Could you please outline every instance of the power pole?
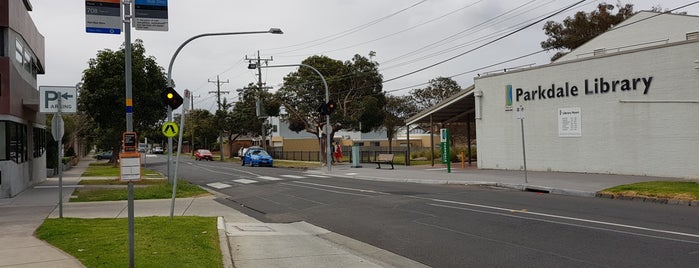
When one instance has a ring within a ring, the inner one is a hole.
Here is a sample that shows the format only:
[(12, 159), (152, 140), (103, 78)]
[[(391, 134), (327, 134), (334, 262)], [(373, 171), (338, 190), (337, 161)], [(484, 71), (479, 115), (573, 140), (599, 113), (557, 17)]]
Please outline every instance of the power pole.
[[(216, 81), (208, 80), (208, 82), (212, 83), (216, 83), (217, 87), (217, 91), (209, 91), (210, 94), (214, 93), (217, 94), (217, 99), (218, 109), (220, 112), (221, 108), (221, 101), (220, 96), (222, 93), (225, 94), (231, 93), (228, 91), (222, 91), (221, 92), (220, 87), (222, 83), (229, 83), (229, 80), (224, 81), (220, 81), (218, 74), (217, 77)], [(222, 135), (224, 131), (222, 129), (219, 135), (219, 136), (221, 140), (221, 161), (224, 161), (224, 152), (223, 135)]]
[[(195, 144), (194, 143), (194, 129), (192, 129), (192, 134), (190, 146), (191, 152), (189, 153), (194, 153)], [(190, 97), (191, 103), (191, 110), (194, 110), (194, 98), (198, 98), (202, 96), (200, 95), (196, 95), (190, 94), (191, 98)]]
[[(266, 119), (268, 117), (262, 113), (262, 106), (260, 97), (263, 90), (272, 89), (272, 87), (264, 87), (264, 83), (262, 81), (261, 66), (262, 60), (267, 66), (269, 61), (273, 61), (273, 58), (264, 59), (260, 57), (260, 53), (261, 52), (257, 51), (257, 58), (249, 59), (246, 55), (246, 59), (251, 63), (256, 61), (256, 64), (258, 72), (257, 77), (258, 75), (258, 84), (257, 82), (258, 93), (256, 96), (256, 114), (258, 118), (262, 118)], [(261, 132), (262, 140), (262, 145), (263, 149), (267, 150), (266, 145), (266, 135), (265, 122), (262, 125), (262, 134)]]

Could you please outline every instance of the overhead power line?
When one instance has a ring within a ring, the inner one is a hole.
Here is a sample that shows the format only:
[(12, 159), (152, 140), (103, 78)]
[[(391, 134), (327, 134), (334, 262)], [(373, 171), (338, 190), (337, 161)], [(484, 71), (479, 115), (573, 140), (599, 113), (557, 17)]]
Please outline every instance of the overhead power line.
[(501, 40), (512, 35), (528, 28), (538, 23), (570, 9), (586, 1), (587, 0), (581, 0), (550, 15), (529, 24), (516, 30), (502, 36), (486, 43), (477, 47), (449, 58), (430, 65), (408, 73), (389, 79), (385, 80), (384, 83), (390, 82), (413, 74), (426, 70), (458, 58), (471, 52)]
[(369, 22), (349, 29), (338, 33), (321, 38), (289, 46), (276, 48), (265, 49), (266, 51), (271, 50), (278, 50), (287, 48), (291, 48), (301, 46), (308, 45), (308, 46), (278, 53), (278, 54), (282, 54), (301, 50), (318, 46), (319, 45), (324, 44), (351, 34), (367, 28), (372, 26), (415, 7), (427, 1), (428, 0), (422, 0), (407, 7), (383, 17), (374, 20)]

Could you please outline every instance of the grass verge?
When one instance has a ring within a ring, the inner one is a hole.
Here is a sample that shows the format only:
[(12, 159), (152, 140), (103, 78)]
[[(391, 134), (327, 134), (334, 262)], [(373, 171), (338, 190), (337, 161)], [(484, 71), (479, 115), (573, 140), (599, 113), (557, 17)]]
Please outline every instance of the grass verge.
[[(106, 188), (94, 187), (94, 183), (92, 187), (80, 188), (76, 188), (69, 202), (113, 201), (122, 200), (128, 200), (128, 192), (126, 187), (112, 188)], [(165, 180), (158, 180), (158, 184), (147, 185), (140, 187), (134, 187), (134, 200), (149, 199), (166, 199), (172, 197), (172, 185)], [(208, 192), (195, 185), (181, 179), (177, 184), (177, 192), (176, 197), (181, 198), (199, 196), (208, 194)], [(114, 182), (109, 180), (102, 180), (103, 184), (109, 185)], [(144, 182), (145, 185), (151, 182)], [(126, 184), (124, 183), (116, 183), (119, 184)]]
[(653, 181), (651, 182), (644, 182), (617, 186), (600, 191), (600, 193), (607, 194), (611, 194), (621, 196), (640, 196), (661, 198), (674, 199), (695, 200), (699, 200), (699, 183), (690, 181)]
[[(172, 220), (168, 217), (140, 217), (134, 219), (135, 241), (134, 260), (137, 267), (222, 267), (222, 259), (215, 217), (198, 217), (182, 216)], [(70, 254), (78, 259), (87, 267), (128, 267), (129, 263), (127, 222), (126, 218), (112, 219), (86, 219), (64, 218), (62, 219), (46, 219), (35, 233), (37, 237)]]
[[(96, 163), (90, 163), (87, 169), (83, 172), (82, 176), (87, 177), (119, 177), (120, 173), (119, 166), (113, 166), (113, 163), (103, 162)], [(141, 168), (141, 174), (145, 176), (160, 175), (156, 171), (144, 168)]]

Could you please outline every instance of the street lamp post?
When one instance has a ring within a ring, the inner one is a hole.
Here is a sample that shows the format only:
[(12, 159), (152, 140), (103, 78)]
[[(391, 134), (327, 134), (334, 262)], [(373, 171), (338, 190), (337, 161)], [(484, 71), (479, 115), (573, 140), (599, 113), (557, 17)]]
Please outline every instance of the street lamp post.
[[(169, 63), (167, 77), (167, 87), (173, 87), (172, 78), (172, 67), (177, 56), (184, 46), (194, 40), (202, 37), (213, 36), (238, 35), (251, 34), (262, 34), (266, 33), (277, 34), (283, 34), (282, 30), (278, 28), (270, 28), (269, 30), (263, 31), (235, 32), (207, 33), (197, 35), (188, 39), (177, 48)], [(173, 177), (171, 168), (172, 148), (172, 139), (170, 136), (168, 140), (167, 173), (168, 177), (168, 181), (173, 183), (172, 203), (170, 216), (173, 218), (174, 212), (174, 206), (176, 193), (177, 179)], [(168, 122), (172, 120), (172, 108), (168, 106), (167, 117), (168, 115)], [(179, 130), (183, 132), (183, 128)], [(184, 116), (183, 112), (182, 116)]]
[[(277, 65), (261, 66), (257, 66), (249, 65), (248, 69), (263, 68), (291, 67), (307, 67), (311, 69), (317, 73), (320, 77), (323, 82), (325, 90), (325, 103), (329, 103), (329, 92), (328, 88), (327, 83), (323, 75), (315, 68), (309, 65), (305, 64), (288, 64), (286, 65)], [(326, 141), (326, 161), (327, 171), (330, 172), (332, 171), (331, 160), (332, 154), (331, 156), (332, 146), (331, 141), (332, 137), (330, 135), (330, 115), (326, 115), (326, 123), (325, 127)]]

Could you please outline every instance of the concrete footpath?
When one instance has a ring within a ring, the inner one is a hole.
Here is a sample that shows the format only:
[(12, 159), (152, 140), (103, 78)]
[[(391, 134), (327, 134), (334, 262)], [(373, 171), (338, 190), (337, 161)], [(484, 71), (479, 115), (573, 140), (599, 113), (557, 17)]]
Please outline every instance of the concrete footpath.
[[(218, 203), (215, 194), (211, 196), (198, 198), (181, 198), (176, 200), (175, 215), (217, 216), (221, 246), (224, 262), (223, 267), (400, 267), (423, 267), (423, 265), (395, 254), (303, 222), (287, 224), (269, 224), (258, 221), (234, 209)], [(395, 166), (395, 169), (375, 169), (376, 165), (364, 163), (362, 168), (354, 168), (347, 164), (333, 165), (331, 175), (354, 179), (439, 184), (467, 184), (490, 185), (520, 189), (529, 189), (559, 194), (582, 196), (593, 196), (599, 190), (618, 185), (646, 181), (682, 179), (653, 177), (553, 172), (528, 172), (526, 184), (523, 171), (481, 170), (471, 167), (454, 166), (449, 174), (444, 167), (418, 166)], [(84, 267), (81, 263), (71, 256), (34, 237), (32, 232), (48, 217), (53, 218), (58, 217), (58, 178), (51, 178), (11, 199), (0, 199), (0, 267)], [(63, 217), (92, 218), (108, 218), (127, 217), (127, 201), (68, 203), (69, 198), (82, 173), (93, 160), (85, 157), (76, 167), (64, 172)], [(135, 216), (169, 216), (171, 199), (135, 201)], [(328, 173), (325, 167), (320, 169), (308, 170), (308, 173), (323, 174)]]

